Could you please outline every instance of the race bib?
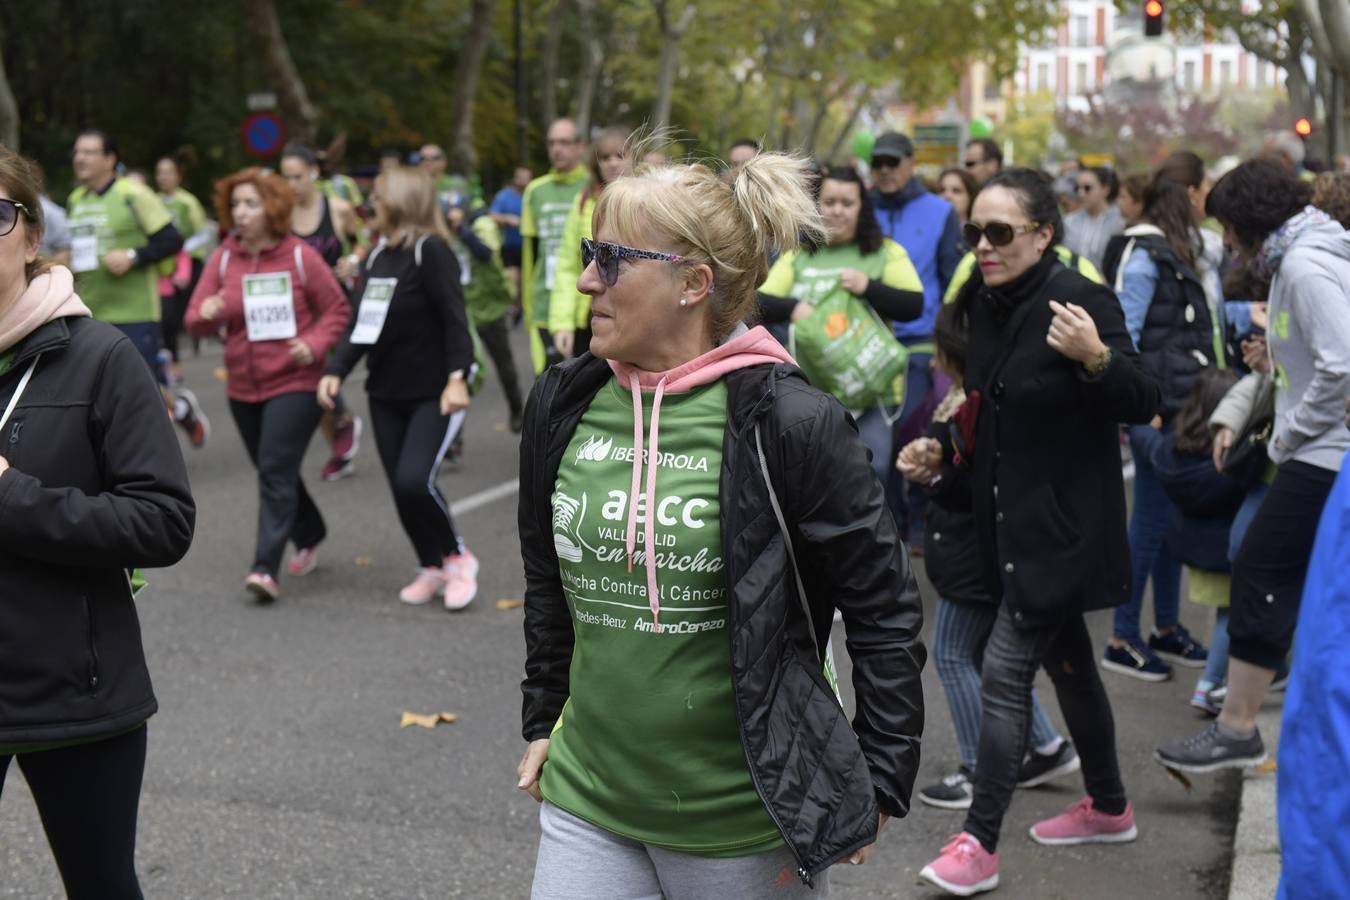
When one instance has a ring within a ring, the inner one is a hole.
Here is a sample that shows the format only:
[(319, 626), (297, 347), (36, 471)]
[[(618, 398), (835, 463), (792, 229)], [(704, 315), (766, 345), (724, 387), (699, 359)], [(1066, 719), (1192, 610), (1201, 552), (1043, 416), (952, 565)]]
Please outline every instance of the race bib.
[(369, 278), (357, 312), (357, 320), (349, 341), (354, 344), (369, 345), (376, 343), (382, 331), (395, 290), (398, 278)]
[(457, 259), (460, 272), (460, 284), (467, 287), (471, 282), (471, 259), (469, 254), (466, 249), (461, 246), (454, 250)]
[(251, 341), (281, 340), (295, 338), (298, 334), (290, 272), (245, 275), (243, 279), (243, 298), (247, 337)]
[(546, 258), (545, 265), (545, 288), (551, 291), (553, 289), (558, 259), (558, 254), (554, 253)]
[(76, 224), (71, 227), (71, 270), (76, 273), (82, 273), (96, 270), (99, 265), (98, 240), (98, 227), (93, 224)]

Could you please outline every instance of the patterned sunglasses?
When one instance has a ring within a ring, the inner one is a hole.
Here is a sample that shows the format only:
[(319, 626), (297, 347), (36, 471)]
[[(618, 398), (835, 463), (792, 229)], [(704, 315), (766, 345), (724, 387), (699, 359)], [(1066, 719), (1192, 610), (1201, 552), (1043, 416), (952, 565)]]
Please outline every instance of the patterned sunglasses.
[(646, 259), (669, 262), (683, 262), (686, 258), (678, 255), (634, 248), (612, 243), (592, 240), (583, 238), (581, 242), (581, 256), (584, 270), (594, 261), (600, 274), (608, 286), (612, 287), (617, 283), (619, 272), (619, 262), (624, 259)]

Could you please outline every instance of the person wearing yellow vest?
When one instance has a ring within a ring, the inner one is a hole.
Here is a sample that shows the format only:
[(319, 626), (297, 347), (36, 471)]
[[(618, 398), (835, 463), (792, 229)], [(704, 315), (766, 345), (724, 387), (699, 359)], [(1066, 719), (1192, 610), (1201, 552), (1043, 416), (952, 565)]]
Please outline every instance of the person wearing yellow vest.
[(148, 187), (117, 175), (119, 157), (115, 141), (105, 131), (87, 130), (78, 134), (73, 151), (73, 168), (78, 184), (67, 202), (71, 234), (71, 270), (76, 274), (78, 291), (95, 317), (116, 326), (132, 341), (161, 385), (161, 392), (172, 417), (185, 430), (193, 447), (203, 446), (209, 434), (209, 424), (192, 392), (180, 388), (176, 396), (168, 391), (159, 358), (161, 342), (157, 263), (172, 259), (183, 246), (183, 238), (164, 203)]
[(626, 148), (629, 133), (625, 128), (611, 127), (604, 130), (593, 143), (589, 164), (592, 180), (572, 204), (563, 232), (561, 246), (548, 308), (548, 330), (551, 335), (554, 348), (564, 359), (584, 353), (589, 347), (591, 298), (577, 290), (577, 283), (582, 271), (579, 249), (581, 240), (593, 238), (593, 213), (597, 201), (606, 184), (628, 173), (634, 162)]
[(558, 119), (550, 125), (547, 134), (547, 145), (551, 170), (528, 184), (523, 197), (520, 231), (523, 239), (522, 307), (530, 339), (532, 360), (537, 373), (561, 359), (548, 332), (548, 309), (560, 252), (577, 253), (577, 248), (565, 248), (562, 244), (563, 233), (572, 204), (585, 187), (589, 174), (581, 161), (587, 144), (571, 119)]
[[(1061, 244), (1054, 247), (1053, 251), (1064, 265), (1096, 284), (1105, 284), (1105, 280), (1095, 265), (1088, 259), (1074, 252)], [(974, 271), (977, 260), (974, 252), (969, 252), (959, 261), (943, 298), (943, 304), (949, 304), (954, 302), (960, 291), (969, 280)]]
[(177, 264), (173, 273), (160, 278), (159, 291), (161, 298), (161, 332), (164, 349), (168, 351), (172, 370), (171, 383), (181, 382), (179, 349), (183, 318), (188, 300), (216, 238), (214, 223), (209, 221), (202, 205), (196, 197), (182, 187), (184, 172), (195, 157), (190, 148), (183, 148), (179, 153), (164, 155), (156, 162), (155, 181), (159, 196), (169, 210), (175, 227), (184, 238), (184, 245), (176, 256)]

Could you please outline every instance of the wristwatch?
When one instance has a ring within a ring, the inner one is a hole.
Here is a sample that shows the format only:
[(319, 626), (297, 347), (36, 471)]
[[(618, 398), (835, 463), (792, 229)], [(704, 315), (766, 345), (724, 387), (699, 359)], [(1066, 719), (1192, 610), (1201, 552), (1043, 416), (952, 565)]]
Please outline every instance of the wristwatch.
[(131, 248), (126, 251), (129, 262), (132, 266), (136, 265), (138, 258), (138, 254), (136, 248)]

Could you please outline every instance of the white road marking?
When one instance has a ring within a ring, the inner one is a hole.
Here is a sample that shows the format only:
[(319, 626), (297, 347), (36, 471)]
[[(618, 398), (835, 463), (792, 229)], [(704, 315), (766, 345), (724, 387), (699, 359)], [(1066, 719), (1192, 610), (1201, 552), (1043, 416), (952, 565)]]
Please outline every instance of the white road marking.
[(513, 479), (463, 498), (451, 504), (450, 511), (453, 516), (459, 516), (503, 499), (516, 495), (519, 490), (519, 479)]

